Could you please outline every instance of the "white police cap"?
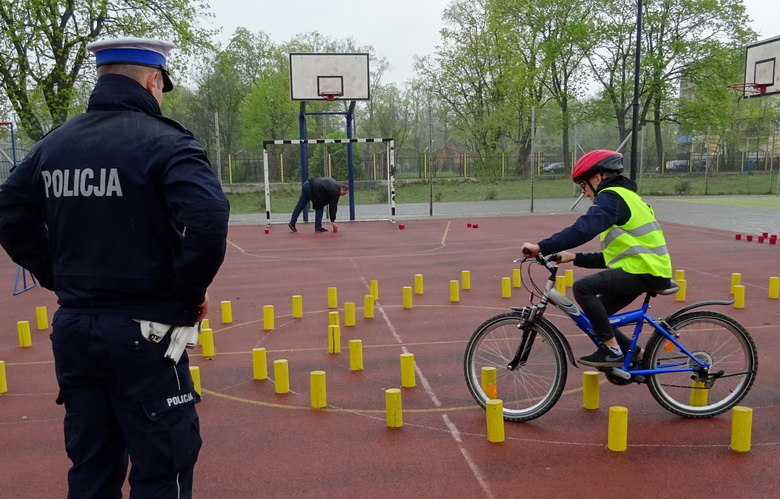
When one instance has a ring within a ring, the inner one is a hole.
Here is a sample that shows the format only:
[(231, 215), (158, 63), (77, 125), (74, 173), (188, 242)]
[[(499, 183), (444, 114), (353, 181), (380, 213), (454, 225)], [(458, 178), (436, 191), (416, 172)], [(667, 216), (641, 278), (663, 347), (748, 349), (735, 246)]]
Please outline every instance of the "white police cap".
[(168, 92), (174, 88), (166, 66), (166, 59), (171, 49), (175, 48), (174, 44), (168, 41), (158, 40), (148, 38), (126, 37), (94, 41), (87, 44), (87, 49), (95, 54), (97, 67), (109, 64), (127, 64), (148, 66), (160, 69), (163, 75), (163, 92)]

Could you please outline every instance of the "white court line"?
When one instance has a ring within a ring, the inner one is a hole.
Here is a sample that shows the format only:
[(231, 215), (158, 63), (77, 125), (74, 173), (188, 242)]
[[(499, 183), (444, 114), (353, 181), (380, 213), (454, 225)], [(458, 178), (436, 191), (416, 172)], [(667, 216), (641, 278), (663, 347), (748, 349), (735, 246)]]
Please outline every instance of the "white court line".
[[(415, 371), (420, 382), (431, 400), (436, 407), (441, 407), (441, 404), (432, 389), (427, 379), (423, 374), (417, 363), (415, 361)], [(397, 331), (381, 305), (378, 308), (384, 319), (393, 336), (399, 344), (403, 343)], [(405, 353), (410, 353), (406, 347), (402, 345), (402, 351)]]
[(483, 490), (487, 498), (493, 499), (493, 495), (482, 474), (468, 452), (462, 444), (462, 440), (460, 438), (460, 433), (456, 426), (450, 420), (446, 414), (443, 414), (442, 417), (445, 423), (450, 430), (451, 434), (455, 440), (467, 464)]
[[(450, 434), (454, 439), (466, 462), (484, 492), (486, 497), (491, 499), (494, 497), (479, 469), (464, 446), (460, 436), (460, 432), (453, 422), (451, 422), (446, 413), (442, 415), (445, 424), (448, 428)], [(441, 404), (431, 387), (427, 379), (420, 370), (419, 366), (415, 361), (415, 371), (425, 391), (435, 406), (440, 407)], [(403, 341), (381, 305), (376, 305), (385, 321), (391, 333), (398, 343), (401, 344), (403, 353), (409, 353), (406, 347), (402, 346)], [(368, 286), (364, 279), (361, 277), (365, 285)]]

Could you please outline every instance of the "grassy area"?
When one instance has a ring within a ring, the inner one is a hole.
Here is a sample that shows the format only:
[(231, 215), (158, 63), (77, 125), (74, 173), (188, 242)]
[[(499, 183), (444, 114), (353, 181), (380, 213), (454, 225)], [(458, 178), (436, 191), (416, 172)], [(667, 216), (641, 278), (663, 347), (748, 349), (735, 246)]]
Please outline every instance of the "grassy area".
[(755, 195), (778, 194), (777, 174), (772, 175), (766, 174), (738, 174), (714, 176), (707, 178), (703, 176), (672, 176), (643, 179), (640, 184), (640, 193), (644, 195), (692, 195), (696, 196), (711, 195)]
[[(530, 198), (532, 188), (534, 199), (572, 197), (580, 193), (568, 178), (554, 177), (535, 178), (533, 184), (528, 180), (508, 180), (436, 179), (432, 187), (433, 202), (459, 202), (522, 199)], [(777, 194), (777, 175), (761, 174), (743, 174), (739, 175), (724, 175), (706, 178), (702, 176), (656, 176), (639, 179), (640, 194), (656, 196), (755, 195)], [(426, 183), (399, 179), (396, 183), (396, 203), (429, 203), (432, 188)], [(231, 204), (231, 212), (237, 214), (265, 212), (264, 192), (250, 194), (234, 194), (228, 196)], [(291, 212), (296, 203), (300, 193), (298, 185), (291, 184), (285, 188), (273, 190), (271, 198), (273, 212)], [(355, 188), (355, 204), (383, 204), (387, 202), (387, 187), (372, 188)]]
[(730, 197), (732, 196), (723, 197), (719, 196), (715, 197), (697, 197), (693, 198), (689, 197), (673, 198), (670, 200), (674, 201), (676, 200), (699, 204), (716, 204), (722, 206), (730, 206), (765, 209), (780, 210), (780, 196), (770, 196)]

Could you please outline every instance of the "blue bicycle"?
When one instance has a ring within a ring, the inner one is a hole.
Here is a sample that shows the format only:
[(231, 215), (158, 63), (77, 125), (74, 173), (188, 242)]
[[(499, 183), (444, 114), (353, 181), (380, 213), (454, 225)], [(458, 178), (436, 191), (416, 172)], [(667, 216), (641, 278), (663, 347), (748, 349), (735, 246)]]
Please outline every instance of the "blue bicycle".
[[(633, 326), (633, 336), (623, 366), (600, 369), (612, 384), (646, 383), (653, 397), (666, 409), (678, 415), (691, 418), (713, 417), (730, 409), (746, 396), (755, 380), (758, 362), (755, 344), (747, 330), (731, 316), (709, 310), (691, 310), (713, 305), (731, 305), (733, 301), (712, 300), (694, 303), (678, 310), (663, 319), (654, 319), (648, 313), (650, 299), (657, 295), (669, 295), (677, 292), (679, 287), (673, 280), (671, 287), (646, 294), (641, 308), (611, 316), (610, 321), (614, 327)], [(567, 361), (577, 367), (572, 350), (563, 332), (545, 316), (546, 306), (551, 303), (567, 314), (595, 345), (599, 344), (589, 320), (575, 304), (555, 289), (559, 254), (514, 260), (522, 265), (529, 261), (527, 282), (531, 283), (531, 307), (511, 307), (512, 312), (497, 315), (482, 323), (468, 341), (464, 362), (465, 376), (469, 391), (483, 409), (489, 399), (502, 399), (504, 420), (519, 422), (531, 420), (542, 415), (552, 408), (563, 392), (567, 376)], [(542, 291), (533, 280), (530, 263), (546, 267), (550, 275)], [(644, 348), (643, 359), (636, 360), (638, 340), (646, 323), (655, 330)], [(495, 368), (495, 380), (485, 382), (484, 367)]]

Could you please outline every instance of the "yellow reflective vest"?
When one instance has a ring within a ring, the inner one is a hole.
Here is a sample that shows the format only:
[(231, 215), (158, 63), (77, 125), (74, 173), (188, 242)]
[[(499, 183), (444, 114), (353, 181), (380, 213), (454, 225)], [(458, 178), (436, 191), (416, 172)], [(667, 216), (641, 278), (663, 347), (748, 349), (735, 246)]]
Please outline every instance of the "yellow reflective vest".
[(627, 204), (631, 212), (630, 219), (623, 225), (614, 225), (599, 235), (603, 256), (608, 268), (620, 268), (630, 274), (649, 274), (660, 277), (672, 278), (672, 267), (671, 260), (662, 230), (654, 215), (652, 208), (645, 203), (634, 191), (621, 187), (608, 187), (603, 190), (610, 190), (619, 195)]

